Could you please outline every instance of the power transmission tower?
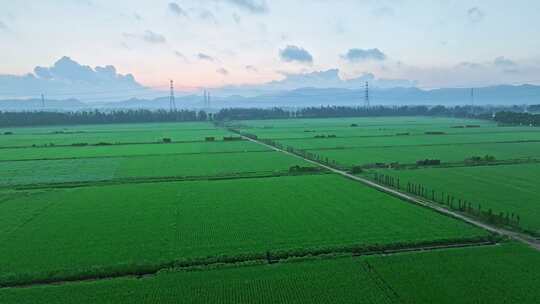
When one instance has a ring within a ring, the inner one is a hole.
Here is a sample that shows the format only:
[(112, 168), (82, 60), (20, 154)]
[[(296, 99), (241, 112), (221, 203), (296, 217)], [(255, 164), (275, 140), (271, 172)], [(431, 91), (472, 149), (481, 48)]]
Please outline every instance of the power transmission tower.
[(203, 105), (202, 105), (204, 109), (206, 107), (207, 101), (206, 93), (206, 89), (203, 89)]
[(364, 97), (365, 107), (368, 108), (370, 107), (370, 102), (369, 89), (369, 85), (367, 81), (365, 83), (365, 95)]
[(203, 107), (208, 108), (210, 107), (210, 95), (209, 90), (208, 92), (205, 88), (203, 91)]
[(174, 85), (173, 80), (170, 80), (170, 92), (169, 101), (170, 111), (176, 111), (175, 97), (174, 94)]
[(46, 107), (45, 106), (45, 99), (44, 94), (41, 94), (41, 100), (42, 108)]

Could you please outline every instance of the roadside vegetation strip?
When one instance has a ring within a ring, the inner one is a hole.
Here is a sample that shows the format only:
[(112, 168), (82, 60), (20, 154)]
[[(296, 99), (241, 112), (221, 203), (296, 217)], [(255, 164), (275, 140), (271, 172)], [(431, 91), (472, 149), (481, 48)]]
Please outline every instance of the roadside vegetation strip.
[(23, 275), (11, 274), (0, 274), (0, 288), (7, 288), (16, 287), (21, 288), (52, 284), (56, 285), (72, 282), (79, 282), (128, 277), (137, 277), (154, 275), (162, 271), (183, 271), (212, 269), (217, 266), (221, 267), (225, 266), (232, 267), (254, 264), (268, 264), (281, 263), (300, 258), (309, 259), (320, 257), (329, 258), (352, 256), (390, 255), (399, 253), (440, 250), (452, 248), (462, 248), (497, 245), (502, 239), (491, 236), (464, 239), (427, 241), (415, 243), (396, 243), (384, 245), (357, 245), (324, 247), (302, 248), (297, 249), (248, 253), (235, 256), (212, 256), (177, 260), (160, 263), (114, 265), (106, 267), (95, 267), (84, 270), (79, 269), (74, 272), (67, 270), (41, 274), (36, 273)]
[(494, 226), (461, 214), (458, 212), (446, 209), (433, 202), (399, 191), (387, 186), (377, 183), (365, 178), (354, 175), (340, 169), (336, 169), (330, 165), (321, 163), (321, 162), (309, 159), (305, 157), (262, 142), (256, 139), (250, 138), (243, 135), (238, 131), (245, 139), (270, 147), (277, 151), (278, 151), (301, 158), (308, 162), (318, 165), (333, 172), (353, 180), (359, 181), (366, 185), (404, 200), (429, 208), (437, 212), (468, 223), (475, 226), (486, 230), (492, 233), (503, 235), (527, 244), (540, 252), (540, 243), (534, 238), (525, 234)]

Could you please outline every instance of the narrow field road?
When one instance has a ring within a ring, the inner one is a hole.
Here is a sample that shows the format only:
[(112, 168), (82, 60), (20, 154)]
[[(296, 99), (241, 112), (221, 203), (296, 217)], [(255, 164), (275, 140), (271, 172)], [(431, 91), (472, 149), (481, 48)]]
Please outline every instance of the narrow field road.
[(487, 224), (454, 211), (449, 210), (427, 200), (423, 199), (404, 193), (383, 185), (378, 184), (368, 179), (353, 175), (345, 171), (334, 168), (316, 161), (305, 158), (301, 156), (248, 137), (242, 135), (238, 133), (240, 135), (245, 139), (279, 152), (302, 159), (305, 161), (318, 166), (345, 177), (362, 183), (370, 187), (407, 201), (433, 210), (442, 214), (461, 220), (490, 232), (509, 237), (510, 238), (522, 242), (539, 251), (540, 251), (540, 242), (532, 237), (525, 234)]

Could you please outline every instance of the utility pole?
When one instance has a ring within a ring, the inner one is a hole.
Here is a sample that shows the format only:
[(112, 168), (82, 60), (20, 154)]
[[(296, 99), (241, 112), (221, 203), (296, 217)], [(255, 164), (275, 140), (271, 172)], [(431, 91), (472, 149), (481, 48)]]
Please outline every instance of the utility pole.
[(45, 99), (44, 94), (41, 94), (41, 100), (42, 108), (46, 107), (45, 106)]
[(211, 96), (209, 91), (207, 91), (207, 107), (210, 108), (211, 102)]
[(365, 94), (364, 99), (365, 97), (364, 103), (365, 101), (365, 106), (366, 108), (370, 108), (370, 102), (369, 89), (369, 85), (367, 81), (365, 83)]
[(170, 111), (176, 111), (175, 99), (174, 92), (174, 85), (173, 80), (170, 80), (170, 92), (169, 101)]

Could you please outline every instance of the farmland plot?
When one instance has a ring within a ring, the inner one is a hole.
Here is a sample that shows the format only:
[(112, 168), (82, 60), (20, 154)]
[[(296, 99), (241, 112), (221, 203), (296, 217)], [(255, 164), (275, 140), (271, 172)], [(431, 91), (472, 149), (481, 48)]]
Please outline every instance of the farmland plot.
[(299, 159), (290, 157), (275, 151), (266, 151), (264, 152), (248, 152), (203, 154), (184, 154), (126, 157), (83, 158), (50, 160), (10, 161), (0, 162), (0, 187), (50, 183), (101, 181), (120, 179), (152, 178), (163, 177), (179, 178), (205, 176), (242, 175), (241, 174), (282, 172), (287, 173), (291, 166), (312, 167), (312, 165)]
[(22, 128), (10, 129), (13, 135), (0, 135), (0, 147), (20, 147), (36, 145), (38, 146), (47, 145), (68, 145), (85, 143), (87, 144), (108, 143), (112, 144), (121, 143), (137, 143), (160, 142), (165, 138), (169, 138), (173, 141), (204, 141), (206, 137), (212, 137), (219, 138), (230, 135), (230, 133), (221, 128), (217, 128), (209, 123), (203, 122), (199, 123), (183, 123), (155, 124), (146, 128), (146, 124), (135, 124), (123, 126), (111, 125), (98, 126), (90, 125), (89, 126), (29, 128)]
[(520, 164), (518, 165), (507, 165), (449, 168), (437, 168), (410, 170), (396, 170), (382, 171), (386, 174), (400, 178), (402, 184), (409, 182), (424, 185), (430, 189), (441, 191), (461, 199), (472, 202), (475, 208), (479, 203), (484, 210), (492, 209), (495, 214), (502, 213), (514, 213), (520, 216), (520, 226), (535, 233), (540, 235), (540, 194), (538, 190), (538, 182), (540, 178), (540, 164)]
[(469, 303), (538, 303), (540, 296), (538, 272), (540, 272), (540, 256), (529, 248), (515, 244), (505, 244), (498, 246), (443, 250), (382, 256), (309, 260), (268, 265), (261, 265), (194, 271), (163, 272), (153, 277), (142, 279), (127, 278), (78, 283), (71, 283), (55, 286), (42, 286), (20, 289), (0, 289), (0, 296), (6, 304), (27, 304), (63, 301), (58, 303), (178, 303), (179, 299), (184, 303), (358, 303), (450, 303), (454, 304)]
[(164, 155), (187, 154), (205, 153), (236, 152), (268, 151), (269, 149), (263, 146), (247, 141), (232, 141), (228, 142), (220, 141), (214, 142), (173, 143), (169, 144), (143, 144), (121, 145), (90, 146), (78, 147), (46, 147), (8, 148), (0, 149), (0, 161), (23, 160), (42, 160), (65, 159), (91, 158), (102, 157), (123, 157), (153, 155)]
[(395, 162), (403, 164), (415, 164), (418, 160), (431, 159), (437, 159), (443, 162), (462, 162), (466, 159), (476, 156), (484, 157), (486, 155), (492, 155), (496, 160), (535, 159), (540, 159), (540, 142), (527, 143), (469, 144), (456, 144), (433, 146), (405, 146), (383, 147), (349, 148), (351, 149), (332, 149), (310, 150), (310, 152), (335, 160), (339, 163), (347, 166), (371, 164), (376, 163), (384, 163), (389, 164)]
[[(486, 232), (458, 221), (403, 202), (377, 191), (333, 175), (309, 176), (148, 184), (90, 187), (35, 192), (29, 191), (11, 192), (11, 197), (0, 205), (0, 213), (5, 215), (6, 221), (0, 222), (0, 244), (4, 244), (0, 256), (3, 262), (1, 282), (25, 282), (46, 278), (65, 278), (128, 272), (137, 269), (153, 268), (172, 262), (219, 255), (235, 256), (292, 250), (314, 250), (318, 248), (433, 242), (451, 242), (488, 236)], [(21, 202), (31, 203), (32, 208), (25, 210), (17, 209)], [(5, 210), (17, 210), (14, 214)]]

